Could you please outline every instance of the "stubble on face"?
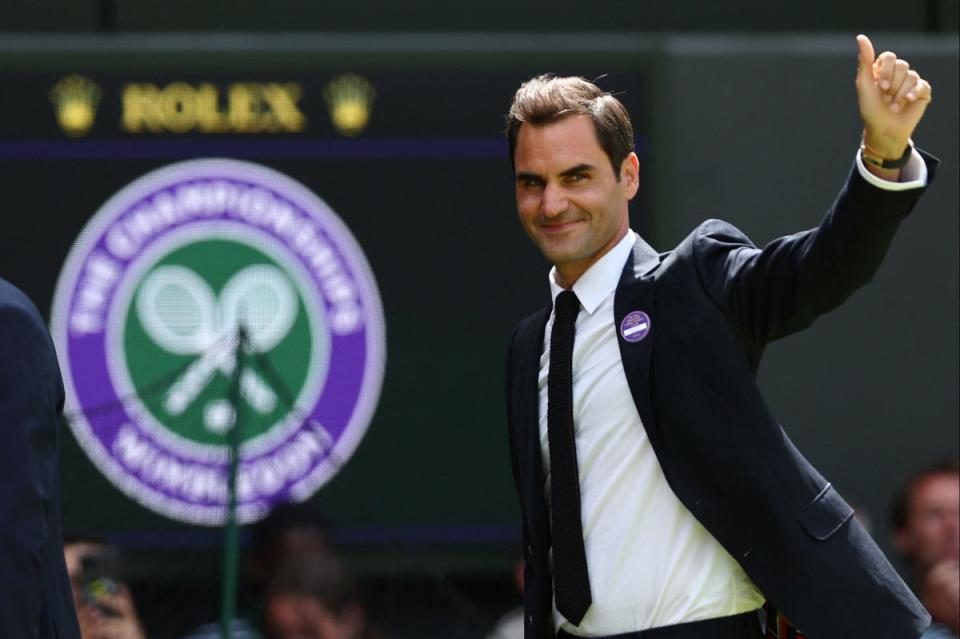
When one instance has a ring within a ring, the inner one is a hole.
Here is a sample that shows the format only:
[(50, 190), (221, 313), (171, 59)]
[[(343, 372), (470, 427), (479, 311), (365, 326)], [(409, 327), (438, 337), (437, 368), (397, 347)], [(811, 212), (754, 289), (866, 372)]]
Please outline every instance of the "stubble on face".
[(628, 203), (638, 190), (638, 161), (632, 152), (623, 162), (618, 180), (608, 157), (598, 142), (593, 123), (587, 115), (570, 117), (544, 126), (521, 125), (518, 135), (514, 159), (516, 178), (516, 193), (518, 213), (525, 230), (547, 259), (556, 266), (558, 285), (570, 288), (582, 274), (621, 240), (628, 230)]

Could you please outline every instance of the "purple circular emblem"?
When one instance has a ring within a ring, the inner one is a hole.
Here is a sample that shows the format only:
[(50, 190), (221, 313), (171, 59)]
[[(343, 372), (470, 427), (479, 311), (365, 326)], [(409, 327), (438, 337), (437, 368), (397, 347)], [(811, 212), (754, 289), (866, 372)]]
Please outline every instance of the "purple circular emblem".
[(651, 322), (649, 317), (644, 311), (633, 311), (625, 316), (620, 325), (620, 331), (623, 338), (627, 341), (632, 343), (640, 341), (646, 337), (650, 330), (651, 326)]
[[(146, 507), (174, 519), (197, 524), (220, 525), (226, 517), (229, 453), (227, 434), (239, 423), (240, 457), (237, 480), (238, 518), (242, 524), (262, 518), (276, 502), (305, 500), (334, 476), (352, 455), (366, 431), (378, 401), (385, 365), (385, 336), (382, 307), (373, 274), (358, 244), (341, 220), (319, 197), (291, 178), (263, 166), (233, 160), (211, 159), (182, 162), (151, 172), (122, 189), (95, 214), (73, 246), (57, 283), (51, 323), (66, 387), (68, 421), (78, 441), (95, 465), (123, 492)], [(237, 339), (241, 326), (248, 338), (236, 402), (231, 385), (237, 370)]]

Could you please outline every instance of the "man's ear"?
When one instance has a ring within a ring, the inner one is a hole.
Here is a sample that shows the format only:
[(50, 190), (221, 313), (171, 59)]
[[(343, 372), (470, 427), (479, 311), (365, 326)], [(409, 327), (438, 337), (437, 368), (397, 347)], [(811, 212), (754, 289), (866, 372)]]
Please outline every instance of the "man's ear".
[(639, 190), (639, 161), (635, 152), (631, 152), (623, 161), (620, 168), (620, 180), (624, 185), (628, 199), (632, 199)]

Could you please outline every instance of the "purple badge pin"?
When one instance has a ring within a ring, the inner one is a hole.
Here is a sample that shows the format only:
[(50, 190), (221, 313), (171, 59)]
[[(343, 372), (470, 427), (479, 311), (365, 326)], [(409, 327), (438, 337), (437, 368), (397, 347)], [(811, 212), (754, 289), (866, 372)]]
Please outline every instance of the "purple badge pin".
[(632, 343), (640, 341), (646, 337), (650, 330), (651, 324), (649, 316), (644, 311), (633, 311), (625, 316), (620, 325), (620, 331), (623, 338), (627, 341)]

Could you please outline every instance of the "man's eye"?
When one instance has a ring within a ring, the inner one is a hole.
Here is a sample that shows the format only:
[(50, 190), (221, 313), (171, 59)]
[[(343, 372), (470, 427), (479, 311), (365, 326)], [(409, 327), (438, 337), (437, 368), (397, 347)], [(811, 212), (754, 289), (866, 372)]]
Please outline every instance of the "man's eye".
[(526, 188), (537, 188), (543, 186), (543, 181), (536, 179), (527, 179), (521, 181), (521, 185)]
[(587, 176), (584, 174), (575, 174), (568, 176), (568, 182), (579, 182), (587, 179)]

